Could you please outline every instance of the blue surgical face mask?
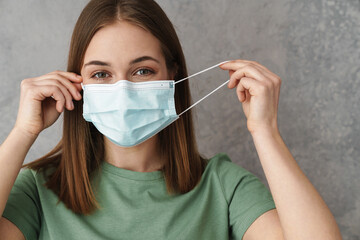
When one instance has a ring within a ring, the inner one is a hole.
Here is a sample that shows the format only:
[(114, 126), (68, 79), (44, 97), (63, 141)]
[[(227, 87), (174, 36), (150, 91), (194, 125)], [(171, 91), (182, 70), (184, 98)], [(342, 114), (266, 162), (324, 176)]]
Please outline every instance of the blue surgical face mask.
[(185, 80), (219, 66), (225, 62), (218, 64), (176, 82), (173, 80), (149, 81), (143, 82), (133, 82), (125, 80), (120, 80), (113, 84), (92, 84), (82, 85), (83, 91), (83, 116), (86, 121), (91, 122), (100, 132), (117, 145), (125, 147), (131, 147), (139, 144), (143, 142), (156, 134), (176, 120), (184, 113), (192, 108), (210, 95), (229, 82), (229, 79), (211, 92), (179, 114), (176, 113), (174, 96), (175, 90), (175, 85)]

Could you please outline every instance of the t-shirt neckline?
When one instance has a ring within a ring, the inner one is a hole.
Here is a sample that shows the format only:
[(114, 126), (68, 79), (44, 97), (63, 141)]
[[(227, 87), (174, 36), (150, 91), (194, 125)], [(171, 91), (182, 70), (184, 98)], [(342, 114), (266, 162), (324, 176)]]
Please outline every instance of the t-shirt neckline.
[(105, 171), (118, 176), (129, 179), (143, 181), (148, 181), (153, 180), (164, 179), (163, 174), (161, 170), (150, 172), (139, 172), (126, 169), (117, 167), (105, 161), (103, 161), (101, 165), (102, 169)]

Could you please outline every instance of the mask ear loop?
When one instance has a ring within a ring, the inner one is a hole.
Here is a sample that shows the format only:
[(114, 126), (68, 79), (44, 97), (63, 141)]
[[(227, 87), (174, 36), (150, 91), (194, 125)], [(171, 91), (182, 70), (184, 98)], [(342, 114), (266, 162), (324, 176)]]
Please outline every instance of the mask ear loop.
[(212, 94), (223, 86), (227, 84), (230, 80), (231, 79), (229, 79), (211, 92), (205, 96), (189, 107), (178, 115), (180, 117), (181, 115), (189, 110), (195, 106), (206, 98), (210, 95)]
[[(212, 94), (225, 85), (230, 81), (230, 79), (225, 82), (212, 91), (202, 98), (186, 109), (178, 115), (179, 117), (186, 112), (197, 105), (199, 103)], [(194, 74), (180, 80), (174, 83), (175, 84), (179, 83), (190, 78), (198, 75), (202, 73), (217, 67), (225, 63), (229, 62), (230, 61), (225, 61), (223, 62), (222, 62), (206, 69)]]
[(231, 61), (225, 61), (220, 63), (210, 67), (199, 72), (184, 78), (179, 80), (174, 83), (175, 84), (177, 84), (183, 81), (188, 79), (189, 78), (196, 76), (207, 71), (217, 67), (225, 63), (229, 62)]

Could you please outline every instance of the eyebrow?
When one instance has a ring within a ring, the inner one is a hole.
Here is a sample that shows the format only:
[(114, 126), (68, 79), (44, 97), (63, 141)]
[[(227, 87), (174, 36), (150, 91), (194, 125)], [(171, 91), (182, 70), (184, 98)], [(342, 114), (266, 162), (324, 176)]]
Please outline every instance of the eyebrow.
[(138, 58), (137, 58), (131, 61), (130, 64), (131, 65), (144, 61), (149, 60), (156, 61), (154, 62), (160, 63), (158, 60), (152, 57), (148, 56), (143, 56)]
[[(152, 57), (148, 56), (144, 56), (137, 58), (131, 61), (130, 64), (131, 65), (141, 62), (149, 60), (156, 61), (154, 62), (160, 63), (159, 60), (156, 59)], [(111, 64), (109, 63), (97, 60), (94, 60), (89, 62), (84, 65), (84, 68), (90, 65), (105, 66), (111, 67)]]
[(84, 67), (84, 68), (90, 65), (106, 66), (112, 67), (111, 66), (111, 64), (106, 62), (103, 62), (98, 60), (94, 60), (92, 61), (91, 61), (85, 64)]

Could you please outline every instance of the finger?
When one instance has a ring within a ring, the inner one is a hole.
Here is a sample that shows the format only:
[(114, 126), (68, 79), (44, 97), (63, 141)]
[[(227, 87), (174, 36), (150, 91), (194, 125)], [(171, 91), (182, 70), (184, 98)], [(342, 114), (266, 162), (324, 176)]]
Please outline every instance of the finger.
[(230, 78), (228, 85), (229, 88), (233, 88), (236, 87), (241, 78), (246, 77), (247, 77), (259, 80), (260, 81), (267, 81), (266, 77), (263, 75), (264, 74), (254, 67), (242, 67), (244, 68), (239, 68), (238, 70), (234, 72)]
[[(265, 77), (263, 78), (257, 78), (257, 80), (264, 81), (268, 81), (268, 79), (274, 83), (274, 84), (277, 83), (277, 80), (273, 78), (273, 76), (269, 74), (269, 72), (263, 70), (263, 69), (256, 65), (250, 64), (246, 65), (242, 68), (253, 68), (258, 70), (258, 73), (263, 75)], [(231, 77), (235, 71), (231, 70), (229, 70), (229, 71), (230, 79)]]
[(59, 74), (72, 81), (76, 83), (81, 83), (83, 80), (82, 76), (77, 74), (73, 72), (69, 72), (61, 71), (58, 70), (58, 71), (53, 72)]
[(250, 101), (250, 98), (251, 96), (248, 90), (245, 90), (246, 100), (244, 101), (248, 101), (246, 102)]
[[(78, 91), (80, 92), (82, 90), (81, 83), (83, 82), (83, 78), (82, 76), (72, 72), (61, 72), (61, 70), (59, 74), (64, 75), (62, 76), (66, 77), (71, 80), (74, 80), (74, 84)], [(74, 78), (69, 78), (72, 76)], [(74, 77), (75, 75), (75, 79)], [(76, 82), (75, 80), (76, 78)]]
[(42, 86), (54, 86), (58, 88), (62, 93), (65, 98), (65, 105), (68, 110), (72, 110), (73, 108), (73, 103), (72, 101), (73, 99), (70, 93), (66, 87), (58, 80), (54, 79), (45, 79), (45, 80), (34, 82), (35, 85)]
[(254, 67), (258, 68), (263, 74), (270, 78), (274, 83), (277, 83), (280, 79), (280, 77), (269, 70), (269, 69), (262, 65), (257, 62), (253, 61), (243, 60), (234, 60), (225, 63), (219, 66), (224, 70), (230, 70), (235, 71), (239, 68), (246, 67), (244, 66)]
[[(74, 83), (72, 82), (67, 78), (65, 77), (60, 74), (48, 74), (47, 77), (48, 80), (53, 79), (57, 81), (59, 81), (59, 83), (64, 85), (71, 94), (74, 99), (79, 100), (81, 99), (81, 96), (80, 91), (79, 91), (77, 86), (75, 85), (78, 83)], [(42, 80), (37, 79), (36, 82), (43, 81), (46, 79), (40, 79)], [(82, 86), (79, 83), (80, 87)]]
[[(238, 98), (240, 102), (244, 102), (246, 99), (246, 93), (247, 89), (245, 89), (245, 88), (242, 84), (242, 83), (239, 83), (237, 88), (236, 91)], [(241, 80), (239, 81), (241, 82)]]
[(231, 79), (232, 74), (236, 71), (230, 70), (229, 70), (229, 76)]
[[(280, 86), (281, 82), (280, 78), (278, 76), (267, 70), (263, 70), (266, 68), (260, 65), (251, 64), (252, 67), (258, 69), (260, 73), (261, 73), (266, 77), (265, 80), (266, 81), (271, 81), (272, 83), (271, 85), (275, 87)], [(259, 80), (261, 80), (260, 78)]]
[(248, 64), (247, 63), (247, 62), (244, 61), (246, 60), (233, 60), (226, 62), (220, 65), (219, 67), (224, 70), (232, 70), (236, 71), (238, 68), (243, 67)]
[(273, 78), (278, 79), (280, 79), (280, 77), (276, 74), (268, 69), (268, 68), (261, 64), (255, 61), (252, 61), (244, 60), (245, 62), (253, 64), (257, 66), (262, 69)]
[(241, 102), (247, 101), (249, 100), (251, 96), (255, 96), (261, 94), (260, 91), (263, 91), (265, 88), (265, 84), (252, 78), (246, 77), (242, 77), (244, 78), (241, 78), (239, 83), (236, 89), (237, 94), (240, 101)]
[(80, 83), (74, 83), (74, 85), (77, 89), (79, 92), (81, 97), (81, 95), (82, 87)]
[(241, 67), (248, 66), (246, 65), (251, 65), (258, 66), (264, 70), (270, 71), (269, 70), (260, 64), (254, 61), (244, 60), (233, 60), (224, 63), (220, 65), (220, 69), (221, 68), (224, 70), (235, 70)]
[(271, 72), (268, 68), (261, 64), (255, 61), (246, 60), (242, 60), (246, 63), (251, 64), (257, 66), (263, 70), (264, 70), (268, 72), (273, 74), (274, 76), (275, 74)]
[(56, 102), (56, 109), (60, 114), (63, 110), (65, 105), (66, 100), (63, 94), (59, 88), (55, 86), (38, 86), (40, 91), (40, 99), (37, 100), (43, 101), (45, 98), (52, 97)]

